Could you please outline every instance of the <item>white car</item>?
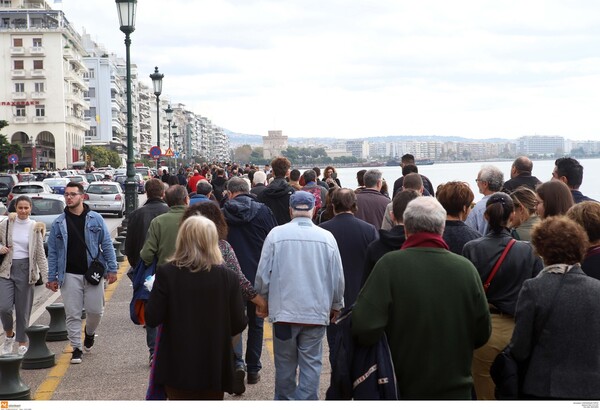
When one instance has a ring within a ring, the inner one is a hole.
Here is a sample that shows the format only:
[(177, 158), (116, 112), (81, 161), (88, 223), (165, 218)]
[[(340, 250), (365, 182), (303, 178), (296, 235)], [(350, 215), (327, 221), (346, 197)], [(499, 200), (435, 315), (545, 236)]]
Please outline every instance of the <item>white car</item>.
[(101, 213), (116, 213), (119, 218), (123, 217), (125, 209), (125, 196), (119, 183), (107, 181), (98, 181), (96, 182), (92, 182), (88, 187), (84, 196), (84, 203), (88, 204), (91, 210)]
[(40, 193), (44, 193), (53, 194), (54, 192), (52, 188), (49, 185), (42, 181), (30, 181), (28, 182), (20, 182), (14, 185), (9, 195), (8, 194), (7, 202), (9, 202), (13, 199), (21, 195), (26, 195), (31, 196), (31, 194)]

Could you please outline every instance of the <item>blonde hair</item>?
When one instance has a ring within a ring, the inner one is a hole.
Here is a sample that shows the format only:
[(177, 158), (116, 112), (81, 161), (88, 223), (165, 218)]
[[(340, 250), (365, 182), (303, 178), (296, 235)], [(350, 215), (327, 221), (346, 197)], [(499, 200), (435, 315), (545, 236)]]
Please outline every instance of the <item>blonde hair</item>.
[(203, 216), (191, 216), (181, 223), (177, 237), (175, 253), (167, 260), (180, 268), (187, 268), (193, 272), (208, 270), (214, 265), (221, 265), (223, 261), (222, 255), (218, 245), (218, 235), (216, 226), (211, 220)]

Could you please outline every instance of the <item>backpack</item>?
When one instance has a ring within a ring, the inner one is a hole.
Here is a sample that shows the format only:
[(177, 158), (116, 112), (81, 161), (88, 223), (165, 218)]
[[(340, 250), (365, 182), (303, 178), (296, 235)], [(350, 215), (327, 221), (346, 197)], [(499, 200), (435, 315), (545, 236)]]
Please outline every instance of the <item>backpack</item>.
[(319, 186), (315, 184), (314, 186), (310, 187), (305, 186), (301, 189), (304, 191), (309, 192), (315, 197), (315, 207), (314, 205), (315, 212), (315, 216), (318, 215), (319, 211), (320, 210), (322, 206), (321, 195), (321, 190)]

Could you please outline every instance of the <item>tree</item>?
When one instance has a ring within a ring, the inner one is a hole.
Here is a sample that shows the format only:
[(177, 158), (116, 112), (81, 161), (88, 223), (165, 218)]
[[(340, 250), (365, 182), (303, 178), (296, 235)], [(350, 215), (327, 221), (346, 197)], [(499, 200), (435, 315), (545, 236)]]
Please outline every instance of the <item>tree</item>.
[(250, 160), (253, 150), (251, 146), (247, 144), (241, 146), (236, 148), (233, 154), (234, 161), (240, 163), (248, 163)]
[(90, 155), (91, 159), (94, 163), (94, 167), (105, 167), (110, 166), (114, 168), (119, 168), (122, 164), (122, 160), (118, 153), (114, 151), (108, 149), (102, 146), (82, 146), (82, 151), (86, 154)]
[[(17, 154), (18, 156), (22, 156), (22, 147), (18, 144), (10, 144), (7, 138), (4, 134), (0, 134), (0, 168), (8, 168), (12, 165), (8, 163), (8, 156), (12, 154)], [(0, 120), (0, 130), (8, 126), (8, 122), (4, 120)]]

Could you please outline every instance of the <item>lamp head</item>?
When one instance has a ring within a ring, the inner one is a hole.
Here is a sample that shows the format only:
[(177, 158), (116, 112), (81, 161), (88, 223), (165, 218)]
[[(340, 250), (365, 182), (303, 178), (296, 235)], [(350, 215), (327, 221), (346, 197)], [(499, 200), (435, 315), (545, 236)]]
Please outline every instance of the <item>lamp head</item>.
[(120, 25), (120, 30), (125, 33), (128, 34), (132, 33), (135, 29), (135, 22), (136, 14), (137, 0), (115, 0), (119, 17)]
[(155, 70), (153, 74), (150, 74), (150, 78), (151, 78), (153, 83), (154, 93), (156, 96), (160, 96), (162, 92), (162, 80), (164, 76), (164, 74), (159, 73), (158, 68), (159, 67), (155, 67)]

